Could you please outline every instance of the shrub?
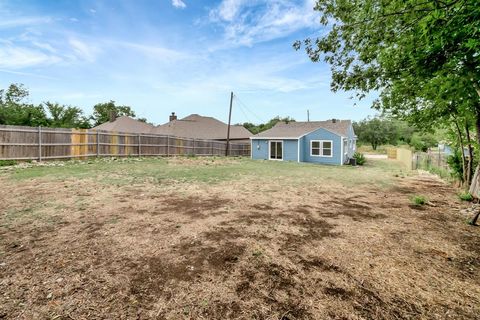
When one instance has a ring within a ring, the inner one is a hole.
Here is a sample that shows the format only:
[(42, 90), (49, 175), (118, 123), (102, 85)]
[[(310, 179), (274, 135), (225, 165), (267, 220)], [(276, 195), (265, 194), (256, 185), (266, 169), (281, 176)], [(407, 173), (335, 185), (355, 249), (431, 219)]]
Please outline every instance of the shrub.
[(18, 163), (14, 160), (0, 160), (0, 167), (5, 166), (13, 166), (17, 164)]
[(463, 201), (473, 201), (473, 195), (468, 192), (464, 192), (459, 194), (458, 195), (459, 199)]
[(413, 204), (417, 206), (421, 206), (426, 204), (427, 202), (427, 200), (425, 196), (420, 195), (416, 195), (411, 199)]
[(356, 164), (359, 165), (364, 165), (366, 161), (365, 157), (362, 153), (356, 152), (355, 152), (353, 156), (353, 157), (356, 161)]

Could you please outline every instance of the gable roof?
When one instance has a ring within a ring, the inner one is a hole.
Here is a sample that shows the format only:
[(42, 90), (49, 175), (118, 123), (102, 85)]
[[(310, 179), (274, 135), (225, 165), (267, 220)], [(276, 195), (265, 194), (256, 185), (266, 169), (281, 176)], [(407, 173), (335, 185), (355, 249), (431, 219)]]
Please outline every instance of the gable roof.
[(96, 130), (113, 131), (129, 133), (149, 133), (154, 127), (153, 125), (137, 120), (127, 116), (122, 116), (112, 121), (106, 122), (100, 125), (92, 128)]
[[(196, 114), (192, 114), (182, 119), (173, 120), (164, 124), (153, 128), (149, 133), (176, 136), (178, 137), (202, 139), (222, 140), (226, 140), (228, 125), (212, 117), (207, 117)], [(230, 134), (230, 139), (249, 139), (252, 135), (247, 129), (240, 125), (231, 125)]]
[(334, 123), (333, 120), (327, 120), (325, 121), (297, 122), (278, 122), (275, 126), (252, 137), (253, 139), (258, 138), (266, 137), (273, 138), (277, 137), (282, 138), (298, 138), (320, 128), (327, 130), (336, 134), (340, 136), (347, 137), (348, 135), (349, 128), (351, 125), (351, 120), (336, 120)]

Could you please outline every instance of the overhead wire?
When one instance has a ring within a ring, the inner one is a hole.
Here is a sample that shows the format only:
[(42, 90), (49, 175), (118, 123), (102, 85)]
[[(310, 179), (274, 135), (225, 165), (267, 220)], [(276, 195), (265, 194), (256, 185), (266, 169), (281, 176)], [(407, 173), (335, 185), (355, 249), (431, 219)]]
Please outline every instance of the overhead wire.
[(245, 109), (247, 111), (251, 114), (262, 123), (266, 122), (261, 118), (249, 108), (247, 106), (238, 96), (234, 94), (234, 96), (236, 99)]

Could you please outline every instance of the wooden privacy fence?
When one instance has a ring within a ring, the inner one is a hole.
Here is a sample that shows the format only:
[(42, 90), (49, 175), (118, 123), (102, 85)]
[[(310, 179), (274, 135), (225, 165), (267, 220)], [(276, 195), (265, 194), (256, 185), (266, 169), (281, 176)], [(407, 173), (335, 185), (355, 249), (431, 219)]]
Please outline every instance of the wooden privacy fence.
[[(80, 129), (55, 128), (16, 126), (0, 125), (0, 160), (31, 160), (58, 159), (79, 158), (111, 156), (167, 156), (186, 155), (209, 156), (216, 155), (224, 157), (227, 143), (222, 141), (196, 139), (150, 134), (138, 134)], [(229, 150), (229, 156), (250, 156), (250, 143), (230, 143)]]
[(387, 155), (388, 159), (398, 160), (399, 161), (404, 165), (407, 170), (412, 170), (413, 168), (413, 154), (410, 150), (402, 148), (388, 148), (387, 151)]

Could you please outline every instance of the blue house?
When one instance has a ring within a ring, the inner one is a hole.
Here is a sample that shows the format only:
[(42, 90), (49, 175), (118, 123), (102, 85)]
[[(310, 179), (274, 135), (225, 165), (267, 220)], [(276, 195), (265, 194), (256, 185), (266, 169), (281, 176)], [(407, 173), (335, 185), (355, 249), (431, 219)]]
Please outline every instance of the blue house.
[(326, 121), (296, 122), (280, 122), (270, 129), (262, 132), (250, 138), (251, 142), (251, 155), (252, 159), (260, 159), (282, 161), (289, 161), (306, 162), (337, 165), (347, 164), (352, 157), (356, 148), (356, 137), (350, 120), (341, 120), (333, 119)]

